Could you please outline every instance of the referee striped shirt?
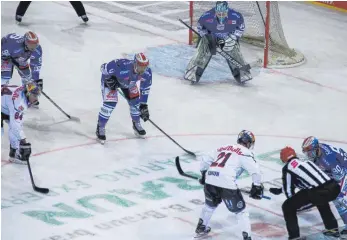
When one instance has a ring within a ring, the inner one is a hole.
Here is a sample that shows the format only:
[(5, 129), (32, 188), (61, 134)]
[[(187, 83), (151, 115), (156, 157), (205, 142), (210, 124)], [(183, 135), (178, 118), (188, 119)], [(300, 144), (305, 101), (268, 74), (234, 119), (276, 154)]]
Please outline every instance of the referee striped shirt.
[(295, 193), (294, 188), (304, 189), (310, 189), (319, 186), (332, 179), (316, 166), (313, 162), (307, 161), (302, 161), (296, 158), (291, 160), (283, 167), (282, 172), (283, 190), (287, 197), (287, 198), (292, 197)]

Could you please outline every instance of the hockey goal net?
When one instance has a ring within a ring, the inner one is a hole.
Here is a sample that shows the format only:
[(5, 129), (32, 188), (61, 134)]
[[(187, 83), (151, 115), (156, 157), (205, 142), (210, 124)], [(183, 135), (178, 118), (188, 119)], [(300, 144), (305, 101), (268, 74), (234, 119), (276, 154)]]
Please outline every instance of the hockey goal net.
[[(304, 55), (297, 50), (290, 48), (286, 40), (282, 26), (278, 3), (271, 1), (256, 2), (244, 1), (234, 1), (228, 2), (229, 7), (239, 12), (243, 15), (246, 29), (241, 40), (243, 42), (264, 48), (263, 62), (264, 67), (277, 68), (293, 67), (304, 63), (305, 59)], [(197, 22), (202, 14), (214, 7), (216, 2), (204, 1), (190, 1), (190, 15), (189, 17), (191, 26), (196, 29)], [(193, 44), (196, 38), (190, 29), (189, 36), (189, 44)]]

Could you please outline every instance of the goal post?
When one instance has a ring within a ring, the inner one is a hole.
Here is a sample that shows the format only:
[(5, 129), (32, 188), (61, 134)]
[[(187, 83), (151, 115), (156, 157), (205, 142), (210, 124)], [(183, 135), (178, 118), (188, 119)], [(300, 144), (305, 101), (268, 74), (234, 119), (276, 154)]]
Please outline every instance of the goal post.
[[(297, 50), (290, 48), (285, 37), (283, 28), (282, 26), (278, 2), (270, 1), (228, 1), (229, 7), (242, 14), (245, 22), (245, 31), (241, 41), (245, 43), (257, 46), (264, 49), (263, 54), (263, 63), (265, 68), (282, 68), (298, 66), (305, 62), (305, 58), (303, 54)], [(196, 29), (197, 22), (203, 13), (215, 7), (216, 2), (208, 1), (189, 1), (189, 21), (191, 26)], [(193, 44), (196, 38), (191, 30), (189, 30), (189, 44)]]

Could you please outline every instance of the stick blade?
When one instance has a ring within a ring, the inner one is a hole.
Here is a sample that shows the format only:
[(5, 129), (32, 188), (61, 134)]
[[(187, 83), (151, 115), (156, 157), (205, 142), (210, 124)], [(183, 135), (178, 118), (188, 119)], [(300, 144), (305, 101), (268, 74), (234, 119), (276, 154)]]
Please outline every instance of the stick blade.
[(34, 190), (40, 193), (46, 194), (49, 193), (49, 189), (47, 188), (42, 188), (35, 186), (34, 185)]
[(79, 118), (78, 117), (70, 116), (70, 120), (76, 122), (80, 123), (81, 122)]

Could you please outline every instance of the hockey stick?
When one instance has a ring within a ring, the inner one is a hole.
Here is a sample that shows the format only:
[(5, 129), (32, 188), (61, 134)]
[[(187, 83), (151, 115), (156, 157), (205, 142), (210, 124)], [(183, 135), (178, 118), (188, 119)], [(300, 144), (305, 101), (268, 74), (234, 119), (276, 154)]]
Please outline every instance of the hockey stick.
[(80, 119), (76, 117), (72, 116), (68, 114), (59, 106), (48, 96), (45, 92), (41, 91), (44, 96), (56, 107), (67, 117), (71, 120), (76, 122), (80, 122)]
[[(195, 157), (196, 157), (195, 153), (192, 152), (184, 148), (179, 144), (165, 132), (150, 119), (147, 120), (160, 131), (172, 141), (179, 147), (184, 151), (189, 154)], [(124, 96), (123, 92), (121, 92), (118, 88), (117, 90), (120, 95), (122, 95), (123, 98), (127, 100), (128, 99)]]
[(49, 190), (48, 188), (41, 188), (36, 186), (34, 181), (31, 168), (30, 163), (28, 158), (27, 163), (28, 168), (31, 181), (33, 189), (38, 192), (45, 194), (46, 194), (50, 191)]
[(172, 138), (160, 128), (150, 119), (147, 120), (160, 131), (166, 136), (179, 147), (184, 151), (189, 154), (195, 157), (196, 157), (196, 154), (184, 148), (179, 144)]
[[(197, 180), (199, 180), (199, 178), (195, 176), (185, 173), (181, 167), (178, 155), (175, 159), (176, 167), (180, 175), (182, 175), (182, 176)], [(245, 190), (241, 189), (239, 189), (242, 193), (249, 194), (250, 194), (250, 191)], [(266, 199), (271, 200), (271, 197), (267, 196), (264, 196), (263, 194), (262, 198)]]

